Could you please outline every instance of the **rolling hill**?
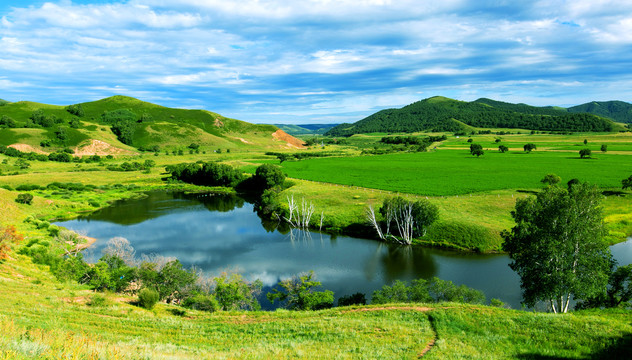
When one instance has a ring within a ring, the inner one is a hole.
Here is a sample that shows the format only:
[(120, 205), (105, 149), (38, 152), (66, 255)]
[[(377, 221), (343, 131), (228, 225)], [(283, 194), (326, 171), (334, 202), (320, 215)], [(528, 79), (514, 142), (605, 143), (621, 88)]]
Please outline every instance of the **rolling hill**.
[(448, 131), (454, 132), (468, 131), (472, 128), (516, 128), (546, 131), (560, 131), (583, 132), (591, 131), (604, 132), (615, 131), (622, 128), (610, 120), (599, 116), (587, 113), (569, 113), (564, 108), (544, 107), (536, 107), (523, 104), (514, 104), (486, 99), (481, 99), (471, 102), (460, 101), (442, 97), (432, 97), (414, 103), (399, 109), (385, 109), (355, 123), (351, 124), (342, 124), (331, 129), (325, 134), (332, 136), (347, 136), (360, 133), (387, 132)]
[(300, 147), (302, 142), (288, 135), (273, 125), (259, 125), (225, 117), (216, 113), (204, 110), (190, 110), (165, 107), (124, 96), (114, 96), (105, 99), (66, 106), (58, 106), (24, 101), (13, 103), (4, 103), (0, 108), (0, 145), (17, 147), (24, 151), (50, 152), (56, 149), (69, 148), (84, 155), (94, 148), (102, 152), (106, 149), (112, 153), (133, 153), (140, 149), (154, 149), (169, 150), (184, 149), (193, 144), (199, 145), (201, 149), (211, 150), (218, 149), (258, 148), (273, 149), (292, 147)]
[(616, 121), (629, 124), (632, 123), (632, 104), (621, 101), (610, 101), (600, 102), (595, 101), (568, 108), (568, 112), (575, 113), (585, 112), (608, 118)]
[(289, 134), (294, 136), (303, 135), (321, 135), (325, 133), (332, 128), (340, 124), (303, 124), (299, 125), (285, 124), (272, 124), (275, 126)]

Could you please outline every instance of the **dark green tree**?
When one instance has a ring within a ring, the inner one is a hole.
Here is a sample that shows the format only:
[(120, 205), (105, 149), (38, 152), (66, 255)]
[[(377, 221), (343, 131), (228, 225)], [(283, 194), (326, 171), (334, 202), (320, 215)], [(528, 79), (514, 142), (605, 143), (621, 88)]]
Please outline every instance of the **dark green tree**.
[(471, 144), (470, 147), (470, 152), (473, 156), (475, 151), (482, 151), (482, 145), (478, 144)]
[(503, 231), (501, 235), (504, 239), (503, 250), (508, 252), (512, 261), (509, 266), (520, 276), (524, 304), (532, 306), (539, 301), (547, 301), (553, 312), (567, 312), (571, 298), (584, 299), (603, 291), (607, 283), (611, 257), (607, 243), (603, 241), (604, 229), (600, 203), (602, 195), (595, 186), (581, 183), (571, 186), (568, 190), (555, 186), (547, 187), (535, 197), (517, 200), (515, 209), (511, 214), (517, 224), (509, 231)]
[(628, 189), (632, 189), (632, 175), (630, 175), (627, 179), (623, 179), (622, 182), (622, 188), (623, 190)]
[(537, 148), (538, 147), (534, 144), (532, 143), (528, 143), (524, 145), (523, 148), (525, 152), (529, 153), (533, 150), (536, 150)]
[(261, 308), (257, 298), (261, 291), (263, 285), (261, 281), (257, 280), (249, 284), (240, 274), (234, 273), (224, 273), (214, 279), (215, 284), (214, 294), (222, 310), (258, 310)]
[(550, 186), (555, 185), (556, 185), (561, 182), (561, 177), (555, 174), (551, 174), (547, 174), (544, 178), (539, 181), (542, 183)]
[(591, 156), (591, 150), (587, 148), (579, 151), (580, 157), (583, 158), (590, 158)]
[(601, 144), (601, 152), (607, 152), (607, 145), (603, 144), (602, 146)]
[(500, 145), (498, 148), (501, 153), (504, 153), (508, 151), (509, 149), (508, 147), (504, 145)]
[(476, 149), (471, 152), (471, 153), (473, 156), (480, 157), (482, 155), (484, 155), (484, 151), (481, 149)]
[(272, 164), (264, 164), (256, 168), (254, 180), (258, 187), (263, 190), (271, 188), (277, 186), (282, 186), (285, 180), (285, 175), (279, 167)]

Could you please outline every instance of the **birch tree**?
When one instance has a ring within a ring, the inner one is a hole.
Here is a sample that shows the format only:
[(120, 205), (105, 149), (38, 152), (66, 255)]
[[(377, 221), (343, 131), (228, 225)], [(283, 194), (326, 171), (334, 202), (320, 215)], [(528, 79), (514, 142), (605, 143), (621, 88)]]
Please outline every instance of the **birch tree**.
[(611, 261), (610, 250), (602, 238), (604, 234), (603, 218), (600, 206), (601, 195), (596, 187), (583, 183), (578, 183), (567, 190), (557, 186), (547, 187), (534, 198), (519, 199), (512, 214), (516, 224), (510, 231), (503, 231), (502, 235), (504, 239), (503, 250), (507, 251), (512, 261), (509, 266), (520, 275), (523, 303), (528, 306), (534, 306), (537, 301), (545, 301), (554, 313), (567, 313), (571, 299), (584, 299), (603, 291), (607, 284)]

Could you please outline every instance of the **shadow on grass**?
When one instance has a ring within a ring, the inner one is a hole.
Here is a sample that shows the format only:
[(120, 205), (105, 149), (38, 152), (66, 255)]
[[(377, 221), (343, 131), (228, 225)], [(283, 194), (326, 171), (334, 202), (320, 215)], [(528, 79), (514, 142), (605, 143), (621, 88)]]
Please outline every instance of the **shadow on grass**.
[[(611, 344), (603, 350), (596, 352), (585, 357), (582, 359), (610, 359), (614, 360), (623, 359), (630, 359), (632, 352), (632, 334), (627, 334), (620, 338), (613, 339)], [(545, 355), (530, 353), (521, 354), (516, 357), (518, 359), (556, 360), (571, 359), (578, 359), (575, 357), (570, 358), (566, 357), (560, 357)]]
[(626, 194), (626, 192), (619, 190), (607, 190), (602, 192), (602, 195), (607, 196), (625, 196)]
[(518, 191), (516, 192), (529, 194), (536, 195), (540, 192), (537, 191), (529, 190), (516, 190)]

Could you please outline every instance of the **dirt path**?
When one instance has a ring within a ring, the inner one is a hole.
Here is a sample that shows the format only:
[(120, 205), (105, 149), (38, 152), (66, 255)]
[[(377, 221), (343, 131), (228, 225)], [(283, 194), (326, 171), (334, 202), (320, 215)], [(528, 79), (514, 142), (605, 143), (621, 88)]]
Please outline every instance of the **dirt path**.
[[(419, 306), (415, 306), (399, 307), (392, 306), (390, 307), (386, 307), (364, 308), (350, 310), (347, 312), (368, 312), (372, 311), (395, 310), (410, 310), (417, 311), (425, 313), (433, 310), (442, 309), (448, 309), (444, 307), (438, 308), (432, 308)], [(432, 349), (436, 342), (438, 335), (430, 317), (428, 319), (431, 324), (431, 328), (434, 334), (432, 339), (426, 346), (418, 355), (417, 357), (420, 358), (422, 357)]]

